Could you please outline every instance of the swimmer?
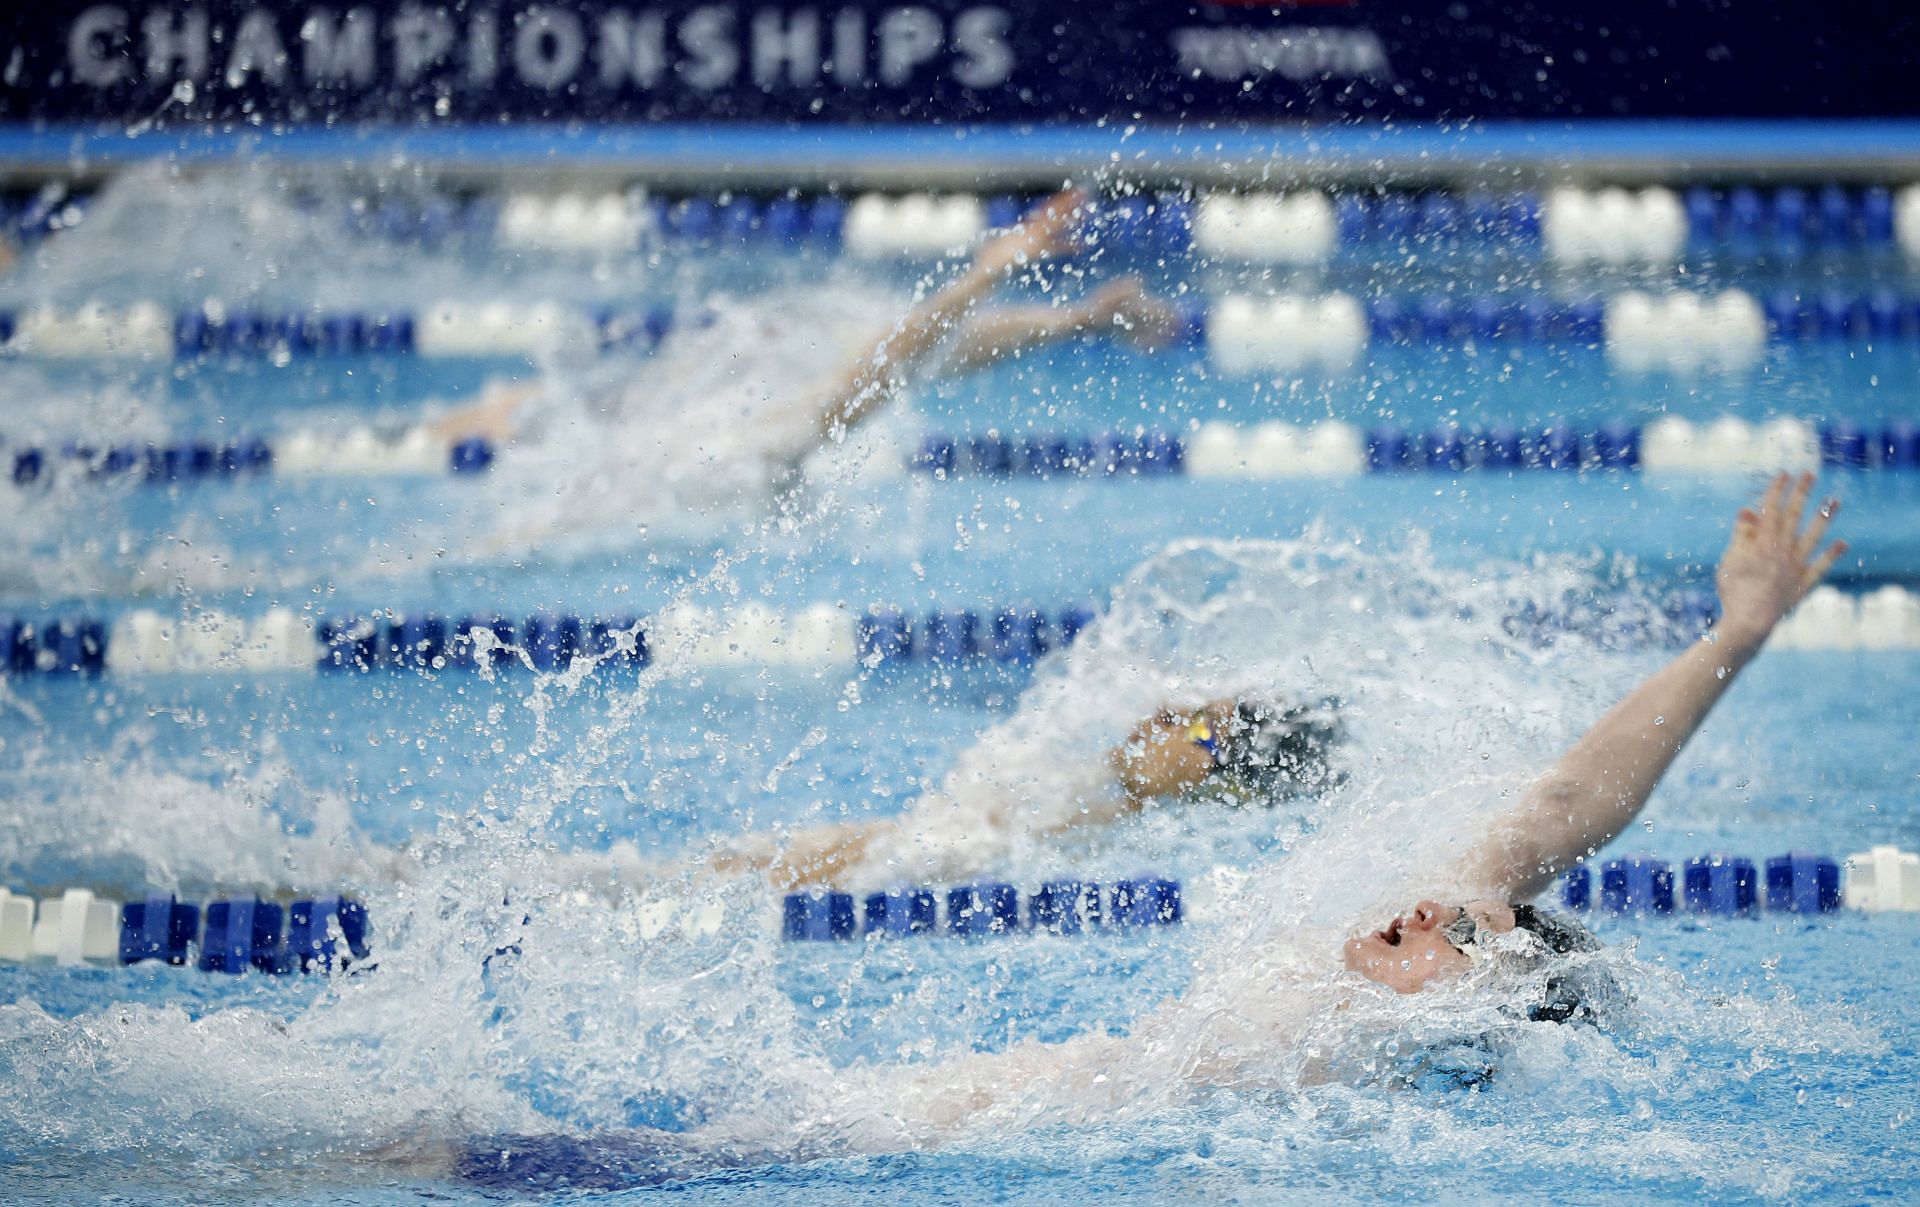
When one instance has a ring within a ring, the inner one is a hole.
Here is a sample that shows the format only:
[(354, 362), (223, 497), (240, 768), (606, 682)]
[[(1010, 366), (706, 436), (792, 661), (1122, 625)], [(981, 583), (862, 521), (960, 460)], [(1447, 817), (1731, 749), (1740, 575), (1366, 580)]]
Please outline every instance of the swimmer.
[[(1138, 277), (1127, 276), (1106, 284), (1079, 302), (1063, 305), (982, 305), (992, 292), (1023, 271), (1073, 248), (1075, 223), (1087, 204), (1083, 192), (1068, 189), (1039, 204), (1020, 224), (988, 239), (958, 278), (909, 311), (882, 339), (809, 396), (756, 399), (746, 414), (730, 415), (723, 406), (716, 416), (753, 430), (731, 434), (736, 444), (779, 463), (796, 463), (824, 440), (838, 443), (898, 395), (914, 373), (943, 349), (947, 354), (940, 368), (949, 376), (974, 372), (1049, 344), (1113, 334), (1149, 352), (1176, 340), (1183, 324), (1176, 308), (1149, 294)], [(503, 445), (525, 436), (524, 412), (544, 394), (543, 385), (496, 383), (473, 405), (433, 421), (428, 428), (450, 445), (475, 436)]]
[(1287, 706), (1249, 699), (1217, 699), (1198, 706), (1169, 706), (1137, 724), (1123, 741), (1109, 751), (1093, 781), (1044, 812), (1016, 793), (961, 770), (948, 777), (947, 791), (923, 794), (902, 817), (813, 828), (791, 836), (783, 843), (742, 844), (713, 858), (712, 867), (726, 873), (762, 872), (776, 889), (833, 884), (866, 885), (947, 879), (976, 873), (1006, 858), (1015, 839), (1046, 837), (1113, 824), (1167, 801), (1268, 805), (1321, 791), (1338, 780), (1332, 758), (1343, 734), (1336, 701)]

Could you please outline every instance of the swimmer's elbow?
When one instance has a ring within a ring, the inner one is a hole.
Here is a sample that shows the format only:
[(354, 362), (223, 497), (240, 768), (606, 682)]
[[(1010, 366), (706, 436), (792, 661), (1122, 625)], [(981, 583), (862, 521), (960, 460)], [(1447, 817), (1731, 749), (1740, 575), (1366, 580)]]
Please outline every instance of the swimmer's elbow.
[(1539, 831), (1543, 827), (1558, 829), (1564, 826), (1577, 826), (1580, 822), (1584, 803), (1591, 794), (1576, 780), (1560, 774), (1549, 774), (1532, 784), (1521, 801), (1519, 816), (1515, 817), (1516, 829)]
[(1550, 775), (1532, 784), (1516, 808), (1492, 827), (1479, 851), (1473, 878), (1486, 889), (1522, 897), (1537, 891), (1578, 858), (1587, 828), (1580, 823), (1582, 793), (1577, 782)]

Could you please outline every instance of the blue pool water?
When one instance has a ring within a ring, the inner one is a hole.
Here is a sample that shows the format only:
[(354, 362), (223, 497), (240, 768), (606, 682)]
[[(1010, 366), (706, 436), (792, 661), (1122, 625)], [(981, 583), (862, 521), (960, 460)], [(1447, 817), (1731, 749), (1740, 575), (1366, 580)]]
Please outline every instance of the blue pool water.
[[(1100, 1088), (1044, 1085), (940, 1138), (902, 1143), (896, 1120), (921, 1101), (911, 1075), (971, 1051), (1137, 1030), (1163, 1000), (1217, 978), (1266, 944), (1338, 931), (1381, 910), (1662, 656), (1570, 634), (1546, 647), (1506, 639), (1497, 620), (1516, 603), (1590, 593), (1630, 610), (1707, 576), (1752, 477), (1407, 474), (1331, 481), (933, 479), (824, 470), (801, 520), (771, 524), (761, 503), (706, 513), (641, 480), (534, 549), (512, 541), (530, 509), (602, 452), (564, 424), (477, 479), (255, 479), (162, 487), (73, 481), (19, 494), (0, 544), (0, 612), (336, 614), (374, 609), (648, 614), (679, 600), (706, 608), (1099, 606), (1098, 628), (1037, 666), (736, 667), (563, 676), (280, 671), (0, 678), (0, 885), (45, 894), (76, 884), (109, 894), (351, 891), (369, 903), (378, 967), (332, 978), (0, 964), (0, 1170), (15, 1201), (486, 1202), (503, 1193), (451, 1175), (445, 1153), (503, 1135), (565, 1137), (561, 1163), (620, 1202), (669, 1191), (699, 1202), (1138, 1202), (1513, 1198), (1853, 1202), (1915, 1193), (1919, 951), (1913, 915), (1594, 918), (1631, 1002), (1608, 1031), (1529, 1024), (1507, 1039), (1497, 1076), (1476, 1090), (1422, 1068), (1458, 1003), (1318, 1019), (1244, 1078), (1198, 1093), (1172, 1085), (1166, 1050), (1117, 1061)], [(701, 419), (701, 383), (733, 377), (786, 385), (836, 357), (812, 326), (885, 328), (911, 293), (914, 274), (804, 258), (498, 258), (367, 242), (315, 218), (262, 172), (122, 183), (0, 288), (0, 299), (274, 299), (369, 308), (448, 296), (651, 300), (717, 308), (771, 334), (743, 346), (723, 322), (612, 363), (346, 358), (271, 364), (0, 360), (9, 439), (115, 441), (409, 418), (499, 377), (626, 372), (649, 387), (629, 437)], [(1201, 918), (1164, 931), (782, 945), (766, 887), (690, 876), (675, 859), (745, 832), (891, 814), (956, 768), (977, 770), (982, 735), (1019, 752), (1028, 792), (1056, 792), (1159, 699), (1249, 681), (1349, 700), (1353, 731), (1345, 785), (1268, 811), (1196, 803), (1097, 834), (1017, 850), (1000, 873), (1025, 886), (1065, 871), (1110, 881), (1145, 869), (1224, 888)], [(1284, 381), (1217, 374), (1196, 353), (1067, 346), (917, 393), (881, 426), (896, 452), (929, 432), (1182, 428), (1204, 419), (1486, 424), (1791, 415), (1879, 422), (1911, 416), (1920, 344), (1784, 346), (1744, 374), (1626, 376), (1592, 348), (1373, 349), (1354, 370)], [(1846, 853), (1920, 837), (1920, 653), (1776, 651), (1759, 661), (1680, 760), (1639, 826), (1604, 855)], [(1920, 475), (1837, 473), (1850, 581), (1920, 577)], [(660, 893), (724, 906), (717, 934), (641, 933), (634, 903), (574, 896), (568, 855), (625, 844), (660, 865)], [(1337, 265), (1312, 287), (1493, 288), (1518, 267), (1466, 257), (1410, 267)], [(1851, 288), (1903, 283), (1899, 267), (1874, 262), (1805, 273)], [(1222, 269), (1151, 265), (1161, 288), (1246, 287)], [(178, 241), (149, 259), (127, 254), (142, 220)], [(1705, 283), (1766, 287), (1751, 265), (1726, 265)]]

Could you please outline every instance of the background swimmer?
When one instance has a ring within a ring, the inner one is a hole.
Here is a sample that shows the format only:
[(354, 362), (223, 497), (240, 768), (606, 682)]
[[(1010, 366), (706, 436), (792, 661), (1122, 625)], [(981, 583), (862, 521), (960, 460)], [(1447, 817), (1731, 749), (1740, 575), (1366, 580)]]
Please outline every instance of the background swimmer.
[[(1076, 303), (985, 306), (987, 297), (1018, 274), (1070, 249), (1086, 197), (1069, 189), (1040, 204), (1022, 223), (986, 241), (960, 276), (912, 309), (881, 338), (812, 392), (789, 393), (788, 383), (737, 378), (737, 347), (722, 366), (688, 367), (715, 377), (699, 399), (700, 416), (635, 416), (617, 432), (608, 432), (638, 394), (651, 397), (658, 389), (623, 365), (613, 379), (574, 388), (551, 379), (531, 385), (496, 385), (478, 403), (436, 421), (430, 428), (451, 444), (474, 436), (508, 444), (560, 424), (563, 405), (593, 417), (588, 444), (602, 460), (573, 465), (566, 495), (542, 529), (557, 523), (563, 515), (618, 498), (618, 482), (639, 474), (667, 481), (682, 500), (719, 504), (789, 482), (798, 464), (823, 445), (837, 445), (882, 410), (924, 369), (951, 375), (973, 372), (1039, 347), (1077, 337), (1116, 334), (1144, 350), (1162, 348), (1177, 338), (1182, 320), (1172, 305), (1150, 295), (1136, 276), (1114, 280)], [(764, 333), (741, 330), (741, 341), (763, 338)]]
[(1222, 802), (1266, 804), (1318, 791), (1338, 779), (1331, 761), (1342, 734), (1336, 702), (1287, 707), (1254, 700), (1219, 699), (1197, 707), (1169, 707), (1140, 722), (1068, 799), (1048, 802), (1020, 798), (1007, 791), (972, 791), (964, 768), (948, 776), (944, 791), (924, 794), (899, 818), (820, 827), (796, 833), (783, 842), (741, 846), (717, 856), (713, 864), (723, 872), (764, 871), (771, 884), (783, 888), (836, 883), (877, 884), (919, 877), (960, 877), (1003, 861), (1015, 836), (1040, 837), (1112, 824), (1163, 801), (1207, 795)]

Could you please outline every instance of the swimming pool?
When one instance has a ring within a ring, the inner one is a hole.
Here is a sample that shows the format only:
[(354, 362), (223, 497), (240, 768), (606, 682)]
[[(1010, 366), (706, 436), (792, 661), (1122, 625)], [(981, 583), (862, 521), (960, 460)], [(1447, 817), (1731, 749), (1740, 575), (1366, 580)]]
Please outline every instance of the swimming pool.
[[(475, 475), (264, 475), (167, 482), (68, 473), (25, 485), (0, 550), (0, 612), (120, 620), (146, 609), (181, 623), (288, 608), (306, 624), (371, 612), (652, 617), (674, 603), (727, 623), (748, 609), (934, 612), (1093, 608), (1100, 620), (1034, 666), (973, 651), (931, 662), (719, 657), (555, 674), (411, 668), (323, 672), (307, 664), (88, 675), (17, 673), (0, 679), (0, 772), (18, 820), (0, 840), (0, 883), (41, 893), (85, 885), (106, 895), (354, 892), (369, 904), (377, 967), (333, 978), (0, 964), (0, 1150), (18, 1199), (486, 1201), (426, 1157), (437, 1146), (526, 1132), (579, 1140), (564, 1168), (639, 1196), (652, 1178), (709, 1201), (1194, 1200), (1538, 1197), (1851, 1201), (1913, 1186), (1913, 914), (1593, 915), (1636, 1005), (1613, 1032), (1536, 1026), (1513, 1041), (1492, 1084), (1470, 1091), (1418, 1067), (1439, 1018), (1383, 1029), (1326, 1020), (1310, 1034), (1353, 1066), (1324, 1084), (1304, 1072), (1322, 1053), (1278, 1051), (1257, 1082), (1192, 1099), (1161, 1084), (1151, 1058), (1094, 1093), (1058, 1089), (983, 1118), (939, 1149), (897, 1152), (888, 1115), (909, 1093), (879, 1066), (1131, 1026), (1163, 998), (1278, 932), (1343, 924), (1561, 746), (1659, 656), (1663, 598), (1700, 587), (1757, 472), (1410, 470), (1339, 477), (926, 473), (904, 467), (929, 433), (1025, 436), (1342, 420), (1359, 430), (1648, 423), (1664, 415), (1886, 426), (1912, 416), (1913, 331), (1773, 340), (1744, 368), (1633, 372), (1589, 338), (1476, 339), (1465, 318), (1417, 341), (1372, 340), (1351, 367), (1222, 371), (1203, 345), (1146, 354), (1105, 343), (1059, 348), (922, 391), (883, 423), (866, 469), (835, 463), (780, 521), (754, 505), (693, 512), (657, 483), (630, 481), (532, 548), (516, 533), (598, 450), (563, 423)], [(1344, 786), (1270, 810), (1167, 809), (1105, 835), (1016, 850), (996, 878), (1175, 876), (1204, 908), (1180, 928), (786, 944), (767, 888), (668, 873), (658, 895), (721, 907), (708, 931), (654, 930), (641, 905), (575, 897), (548, 855), (631, 843), (658, 860), (746, 830), (897, 812), (988, 732), (1037, 741), (1037, 774), (1109, 744), (1157, 695), (1251, 677), (1348, 699), (1354, 732)], [(368, 236), (349, 195), (308, 195), (259, 170), (112, 184), (0, 294), (57, 303), (425, 313), (443, 299), (666, 309), (680, 317), (656, 349), (563, 345), (538, 359), (568, 381), (614, 370), (650, 386), (629, 434), (695, 417), (716, 374), (779, 384), (832, 364), (841, 345), (813, 334), (886, 325), (927, 266), (668, 243), (611, 257)], [(1638, 831), (1602, 855), (1846, 853), (1914, 840), (1920, 809), (1911, 741), (1920, 652), (1822, 649), (1769, 652), (1685, 755)], [(524, 358), (276, 350), (269, 339), (233, 355), (0, 360), (11, 447), (232, 438), (415, 420), (423, 406), (532, 369)], [(1368, 251), (1377, 232), (1323, 264), (1274, 269), (1095, 247), (1053, 287), (1133, 268), (1209, 307), (1231, 292), (1433, 294), (1584, 299), (1664, 280), (1664, 269), (1570, 266), (1443, 243), (1412, 266)], [(1920, 472), (1839, 468), (1851, 592), (1920, 575)], [(1771, 257), (1720, 244), (1690, 264), (1697, 288), (1858, 296), (1911, 287), (1909, 268), (1884, 248)], [(1523, 640), (1505, 622), (1574, 598), (1603, 600), (1638, 627)], [(125, 254), (139, 229), (178, 239), (151, 260)]]

